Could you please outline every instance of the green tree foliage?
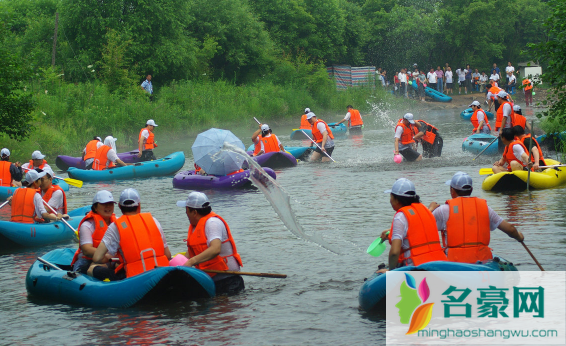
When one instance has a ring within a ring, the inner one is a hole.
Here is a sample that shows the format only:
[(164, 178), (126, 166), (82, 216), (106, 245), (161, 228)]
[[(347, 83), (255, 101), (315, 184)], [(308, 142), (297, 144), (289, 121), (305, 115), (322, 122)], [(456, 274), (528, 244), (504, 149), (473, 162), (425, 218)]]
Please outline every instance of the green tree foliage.
[(130, 60), (126, 55), (128, 47), (132, 44), (132, 39), (127, 35), (121, 35), (114, 30), (110, 29), (109, 30), (106, 36), (107, 42), (102, 53), (102, 59), (100, 64), (96, 64), (100, 66), (100, 73), (102, 81), (106, 84), (110, 92), (123, 92), (132, 89), (135, 83), (133, 78), (130, 75), (128, 68), (131, 64)]

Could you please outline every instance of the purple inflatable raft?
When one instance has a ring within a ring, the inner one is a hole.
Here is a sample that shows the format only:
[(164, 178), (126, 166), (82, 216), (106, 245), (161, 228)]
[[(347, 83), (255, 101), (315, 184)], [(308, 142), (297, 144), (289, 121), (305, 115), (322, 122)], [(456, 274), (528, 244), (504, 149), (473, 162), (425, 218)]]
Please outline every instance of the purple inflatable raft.
[[(227, 189), (251, 187), (253, 183), (248, 179), (251, 171), (247, 170), (243, 172), (231, 175), (225, 176), (197, 175), (193, 169), (189, 171), (184, 171), (177, 173), (173, 179), (173, 186), (176, 188), (196, 190), (223, 189)], [(263, 169), (274, 179), (276, 179), (276, 173), (271, 169), (267, 167)]]
[[(63, 171), (67, 171), (69, 167), (73, 167), (81, 169), (85, 169), (85, 164), (81, 157), (74, 157), (59, 155), (56, 159), (56, 166)], [(122, 161), (126, 163), (135, 163), (143, 161), (136, 155), (140, 152), (137, 150), (133, 150), (133, 151), (121, 153), (116, 154)]]
[[(286, 152), (278, 152), (272, 152), (253, 157), (253, 158), (260, 166), (264, 167), (268, 167), (274, 169), (293, 167), (297, 166), (297, 160), (294, 156)], [(254, 152), (247, 152), (251, 156)]]

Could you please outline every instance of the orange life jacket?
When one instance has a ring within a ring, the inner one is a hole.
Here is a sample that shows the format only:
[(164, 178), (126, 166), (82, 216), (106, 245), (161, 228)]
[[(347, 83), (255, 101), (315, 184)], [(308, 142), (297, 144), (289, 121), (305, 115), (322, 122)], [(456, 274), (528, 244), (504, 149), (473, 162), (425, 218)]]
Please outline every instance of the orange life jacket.
[(33, 223), (38, 219), (34, 217), (35, 211), (34, 197), (38, 190), (31, 188), (18, 188), (13, 195), (11, 203), (11, 220), (9, 220), (13, 222), (26, 223)]
[(524, 90), (526, 91), (532, 89), (533, 87), (532, 83), (530, 79), (526, 79), (522, 81), (522, 84), (525, 85)]
[(495, 127), (496, 125), (496, 131), (497, 131), (501, 128), (503, 117), (503, 106), (508, 103), (511, 108), (511, 114), (509, 115), (509, 119), (507, 119), (506, 123), (507, 125), (507, 122), (511, 122), (510, 126), (512, 127), (513, 125), (513, 121), (515, 114), (513, 110), (513, 107), (510, 102), (506, 101), (503, 101), (497, 110), (496, 115), (496, 122)]
[(12, 177), (10, 171), (11, 162), (7, 161), (0, 161), (0, 186), (10, 187), (12, 184)]
[[(448, 261), (441, 247), (435, 219), (432, 213), (421, 203), (414, 203), (410, 205), (400, 208), (397, 213), (402, 212), (405, 216), (408, 222), (407, 238), (410, 246), (409, 249), (401, 249), (401, 253), (398, 262), (402, 263), (410, 258), (415, 266), (432, 261)], [(393, 231), (393, 223), (389, 235), (390, 244)], [(406, 258), (403, 253), (410, 250), (410, 257)]]
[(93, 170), (103, 170), (107, 168), (112, 168), (117, 166), (112, 162), (108, 162), (107, 154), (110, 149), (112, 148), (106, 145), (102, 145), (101, 147), (97, 149), (94, 159), (92, 167)]
[(306, 129), (310, 130), (312, 127), (312, 125), (308, 122), (306, 113), (305, 115), (304, 113), (301, 118), (301, 122), (300, 129)]
[(274, 135), (272, 134), (268, 137), (263, 137), (261, 138), (261, 142), (263, 142), (264, 149), (264, 153), (275, 152), (280, 151), (279, 145), (277, 139), (278, 138)]
[(348, 126), (350, 127), (355, 126), (359, 126), (363, 125), (363, 121), (360, 114), (358, 110), (352, 109), (349, 110), (350, 116), (350, 118), (348, 122)]
[(227, 176), (232, 175), (243, 172), (245, 171), (242, 169), (240, 169), (238, 170), (227, 174)]
[(525, 168), (525, 164), (521, 159), (517, 159), (514, 154), (512, 149), (514, 145), (521, 145), (523, 148), (525, 153), (529, 154), (528, 150), (520, 140), (515, 140), (512, 142), (507, 146), (506, 146), (504, 151), (503, 156), (508, 164), (508, 170), (511, 171), (511, 167), (510, 165), (512, 161), (516, 161), (520, 163)]
[(263, 137), (260, 135), (257, 136), (257, 141), (254, 145), (254, 150), (253, 155), (256, 156), (258, 155), (261, 150), (261, 141)]
[(86, 146), (85, 151), (84, 161), (89, 160), (87, 159), (92, 159), (95, 157), (97, 149), (97, 146), (99, 142), (98, 140), (92, 140), (88, 142)]
[[(63, 195), (63, 210), (62, 214), (67, 214), (67, 204), (66, 195), (63, 189), (57, 185), (52, 185), (50, 189), (49, 189), (44, 193), (43, 198), (47, 204), (52, 197), (52, 196), (55, 191), (61, 191)], [(51, 210), (49, 208), (45, 208), (47, 212), (52, 214)]]
[(317, 125), (318, 123), (322, 122), (325, 126), (328, 137), (332, 139), (334, 139), (332, 132), (327, 124), (327, 123), (320, 119), (318, 119), (312, 126), (312, 130), (313, 139), (314, 139), (316, 143), (320, 143), (323, 141), (323, 137), (322, 133), (318, 130)]
[(195, 173), (197, 173), (201, 171), (203, 169), (195, 163), (194, 162)]
[(492, 100), (496, 100), (497, 95), (502, 89), (494, 85), (489, 89), (489, 91), (492, 95), (491, 98)]
[(33, 162), (33, 160), (30, 160), (29, 163), (28, 169), (33, 169), (37, 168), (42, 169), (46, 166), (44, 165), (48, 162), (45, 160), (43, 160), (42, 164), (38, 167), (34, 167)]
[[(538, 151), (539, 155), (539, 161), (542, 161), (544, 166), (546, 163), (543, 156), (542, 151), (539, 144), (537, 140), (533, 138), (533, 143), (536, 147)], [(526, 143), (525, 145), (525, 140), (529, 138), (532, 138), (531, 134), (527, 134), (520, 138), (520, 140), (527, 149)], [(528, 155), (529, 154), (531, 161), (531, 162), (535, 163), (535, 159), (533, 155), (527, 151)]]
[(169, 261), (165, 255), (163, 240), (160, 232), (150, 213), (142, 213), (134, 215), (124, 215), (117, 219), (115, 223), (120, 235), (120, 248), (123, 254), (126, 274), (127, 278), (141, 274), (158, 266), (169, 266)]
[(512, 125), (513, 126), (521, 126), (523, 129), (524, 130), (526, 126), (526, 117), (523, 116), (523, 115), (516, 113), (513, 112)]
[[(79, 245), (80, 243), (80, 229), (83, 223), (88, 220), (92, 220), (95, 229), (92, 235), (93, 244), (94, 249), (98, 247), (109, 225), (107, 225), (102, 217), (97, 213), (90, 211), (81, 221), (77, 229), (79, 232)], [(75, 254), (71, 263), (71, 266), (76, 262), (81, 251), (79, 246)], [(115, 214), (112, 214), (111, 219), (111, 223), (116, 222)], [(85, 256), (84, 257), (89, 260), (93, 259)]]
[(484, 114), (484, 122), (488, 127), (491, 132), (491, 127), (490, 127), (486, 112), (480, 109), (476, 109), (478, 110), (475, 110), (470, 119), (474, 127), (474, 131), (477, 130), (478, 130), (479, 122), (477, 115), (478, 111), (480, 111), (481, 110)]
[(490, 224), (489, 213), (486, 200), (475, 197), (457, 197), (446, 202), (449, 207), (449, 217), (446, 223), (446, 238), (447, 255), (448, 261), (467, 263), (475, 263), (479, 260), (481, 261), (488, 260), (493, 258), (489, 245), (490, 241)]
[(426, 142), (430, 144), (434, 144), (435, 139), (438, 133), (438, 129), (432, 125), (425, 122), (426, 121), (420, 120), (416, 120), (423, 125), (424, 123), (425, 128), (422, 130), (419, 129), (420, 132), (424, 132), (424, 136), (420, 138)]
[(141, 149), (146, 150), (151, 150), (155, 148), (154, 135), (154, 133), (148, 129), (146, 128), (142, 128), (140, 131), (138, 140), (140, 144), (142, 142), (143, 142), (144, 137), (142, 137), (142, 132), (145, 130), (147, 130), (149, 134), (148, 139), (147, 137), (144, 147)]
[(401, 144), (406, 145), (410, 144), (414, 142), (413, 138), (415, 134), (412, 126), (410, 124), (408, 128), (403, 122), (403, 119), (400, 119), (398, 123), (395, 128), (395, 133), (398, 126), (400, 126), (403, 128), (403, 132), (401, 138), (400, 137)]
[[(228, 225), (225, 220), (214, 212), (211, 212), (207, 215), (202, 217), (195, 228), (190, 224), (188, 231), (187, 244), (190, 257), (196, 256), (208, 249), (205, 228), (206, 221), (212, 217), (216, 217), (223, 222), (227, 232), (228, 237), (229, 238), (222, 243), (230, 242), (234, 254), (225, 257), (218, 255), (212, 259), (198, 264), (195, 267), (202, 270), (206, 269), (221, 270), (228, 270), (228, 266), (226, 262), (226, 258), (232, 256), (235, 258), (239, 266), (243, 266), (241, 258), (237, 251), (236, 246)], [(208, 273), (211, 277), (217, 275), (213, 273)]]

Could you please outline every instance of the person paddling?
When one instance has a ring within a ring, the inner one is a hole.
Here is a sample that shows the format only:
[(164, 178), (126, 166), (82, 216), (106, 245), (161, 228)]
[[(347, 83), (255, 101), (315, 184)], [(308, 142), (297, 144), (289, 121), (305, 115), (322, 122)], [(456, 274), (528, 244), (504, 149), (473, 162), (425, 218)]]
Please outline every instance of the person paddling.
[(395, 127), (394, 144), (394, 155), (400, 154), (408, 161), (418, 161), (422, 160), (422, 155), (412, 148), (415, 143), (414, 137), (417, 133), (418, 129), (413, 118), (413, 114), (407, 112), (402, 119), (400, 119)]
[(252, 140), (255, 144), (253, 156), (258, 156), (267, 153), (281, 151), (286, 151), (277, 136), (273, 134), (268, 124), (259, 124), (259, 129), (255, 131), (252, 136)]
[(146, 127), (142, 128), (139, 135), (138, 142), (138, 146), (139, 152), (137, 156), (143, 161), (155, 160), (156, 158), (152, 150), (158, 146), (154, 138), (154, 130), (157, 125), (152, 118), (146, 122)]
[(442, 152), (443, 144), (443, 140), (439, 132), (438, 128), (428, 123), (423, 120), (416, 120), (415, 123), (418, 129), (418, 133), (414, 137), (414, 141), (420, 141), (422, 145), (423, 149), (423, 156), (427, 158), (440, 157)]
[(90, 170), (88, 169), (92, 169), (92, 164), (94, 161), (97, 149), (101, 147), (103, 145), (102, 140), (100, 137), (94, 137), (93, 140), (89, 141), (83, 151), (82, 158), (84, 162), (85, 160), (85, 169)]
[[(46, 173), (41, 179), (41, 186), (40, 190), (43, 200), (57, 212), (57, 214), (67, 214), (67, 202), (66, 195), (63, 189), (57, 185), (53, 185), (52, 182), (54, 174), (50, 167), (42, 171)], [(47, 208), (49, 213), (54, 214), (49, 208)]]
[(120, 159), (119, 159), (116, 151), (116, 147), (115, 143), (117, 139), (112, 136), (107, 136), (104, 141), (104, 145), (100, 146), (97, 150), (94, 161), (92, 166), (94, 170), (102, 170), (111, 168), (115, 168), (117, 166), (125, 166), (129, 165), (125, 163)]
[(495, 162), (492, 168), (494, 174), (505, 172), (510, 172), (520, 170), (522, 170), (527, 167), (531, 167), (532, 164), (529, 159), (528, 150), (520, 140), (515, 139), (515, 135), (512, 128), (506, 128), (502, 131), (500, 139), (505, 146), (504, 152), (501, 159), (499, 161)]
[(405, 178), (400, 178), (393, 185), (392, 189), (384, 191), (390, 195), (390, 203), (392, 208), (396, 212), (390, 230), (383, 231), (381, 238), (388, 239), (391, 245), (389, 256), (389, 269), (382, 269), (377, 271), (377, 273), (383, 273), (401, 266), (407, 266), (412, 265), (416, 266), (433, 261), (446, 261), (447, 258), (441, 247), (440, 240), (436, 227), (436, 222), (431, 212), (420, 202), (420, 198), (416, 193), (414, 184), (409, 180)]
[[(521, 141), (526, 148), (532, 147), (530, 155), (531, 161), (533, 164), (533, 170), (538, 170), (540, 166), (545, 166), (547, 165), (544, 159), (542, 151), (538, 142), (531, 134), (525, 134), (524, 128), (518, 125), (513, 127), (513, 131), (517, 139)], [(531, 145), (530, 141), (534, 141)]]
[[(312, 162), (315, 161), (321, 160), (321, 162), (329, 162), (330, 160), (329, 156), (331, 156), (334, 149), (334, 137), (331, 130), (325, 121), (316, 118), (318, 117), (312, 112), (307, 113), (307, 119), (312, 126), (311, 130), (313, 139), (318, 145), (315, 149), (310, 159)], [(326, 155), (322, 153), (326, 153)]]
[(335, 126), (348, 121), (348, 127), (351, 134), (362, 134), (363, 121), (359, 111), (354, 109), (352, 105), (347, 105), (347, 113), (343, 119), (335, 124)]
[(2, 148), (0, 152), (0, 186), (11, 187), (9, 186), (14, 186), (21, 187), (21, 181), (25, 172), (21, 167), (20, 162), (10, 163), (10, 151), (6, 148)]
[(44, 155), (38, 150), (37, 150), (32, 153), (32, 157), (31, 159), (28, 163), (24, 163), (21, 167), (25, 170), (38, 168), (40, 169), (51, 168), (45, 159), (45, 155)]
[(472, 263), (489, 260), (493, 257), (490, 247), (490, 232), (497, 228), (521, 243), (524, 239), (523, 234), (517, 230), (515, 226), (504, 220), (487, 204), (486, 200), (476, 197), (472, 197), (473, 185), (472, 178), (464, 172), (458, 172), (445, 184), (450, 186), (450, 194), (452, 198), (443, 205), (433, 202), (429, 206), (436, 221), (437, 230), (442, 234), (443, 244), (448, 260), (453, 262)]
[(485, 111), (481, 109), (481, 104), (477, 101), (473, 101), (469, 106), (474, 110), (470, 120), (474, 128), (471, 134), (480, 134), (478, 133), (487, 134), (491, 134), (491, 127)]

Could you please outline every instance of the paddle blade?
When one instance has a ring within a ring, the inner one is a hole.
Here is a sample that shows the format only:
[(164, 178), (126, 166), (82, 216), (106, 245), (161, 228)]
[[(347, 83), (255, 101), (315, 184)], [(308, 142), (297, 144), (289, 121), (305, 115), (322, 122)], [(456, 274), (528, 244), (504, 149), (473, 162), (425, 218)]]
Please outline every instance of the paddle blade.
[(69, 178), (64, 178), (63, 180), (69, 184), (69, 185), (74, 186), (80, 188), (83, 186), (83, 181), (75, 179)]
[(493, 174), (493, 170), (490, 168), (482, 168), (479, 171), (479, 173), (480, 175), (484, 175)]

